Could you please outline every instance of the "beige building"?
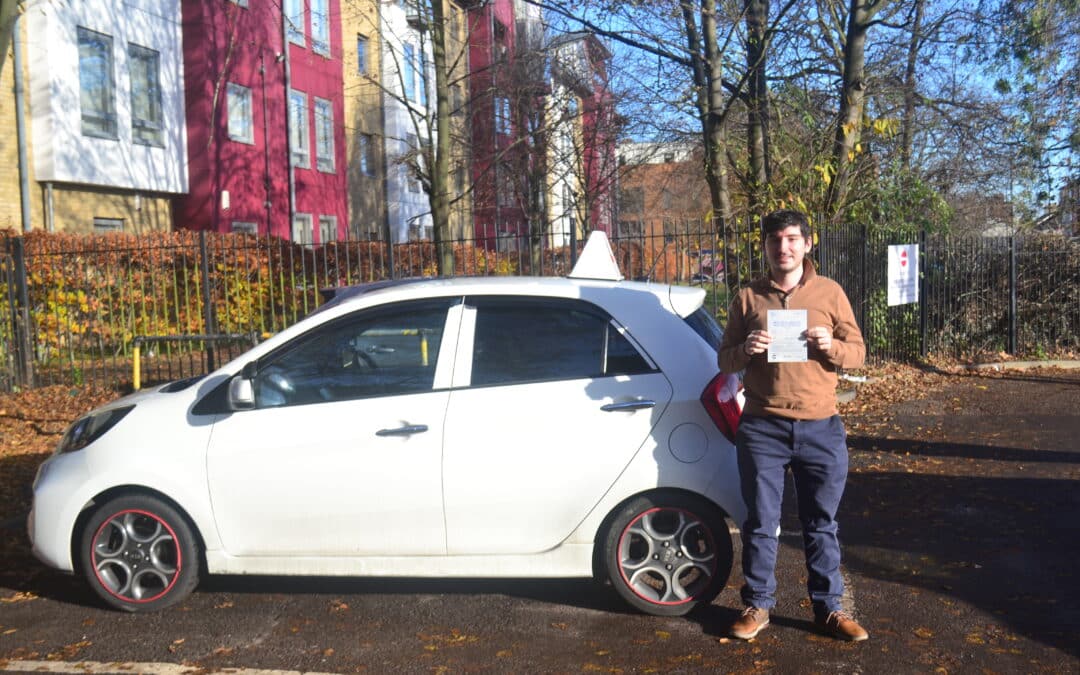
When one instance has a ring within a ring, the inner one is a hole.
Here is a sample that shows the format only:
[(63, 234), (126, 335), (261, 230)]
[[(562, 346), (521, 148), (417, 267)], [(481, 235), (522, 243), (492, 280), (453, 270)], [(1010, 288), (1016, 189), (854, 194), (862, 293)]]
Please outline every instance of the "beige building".
[[(171, 197), (187, 190), (183, 112), (179, 95), (182, 80), (178, 1), (166, 2), (165, 9), (175, 9), (174, 19), (162, 19), (159, 3), (136, 0), (119, 16), (106, 0), (76, 3), (29, 0), (17, 22), (0, 71), (0, 125), (11, 132), (0, 135), (0, 227), (81, 233), (120, 231), (134, 233), (172, 229)], [(16, 110), (21, 92), (23, 124), (18, 124)], [(96, 68), (111, 77), (94, 79)], [(22, 75), (15, 78), (17, 61)], [(24, 200), (29, 221), (24, 222)], [(147, 34), (156, 36), (148, 46)]]
[(379, 26), (380, 0), (347, 0), (342, 3), (343, 76), (348, 198), (349, 233), (351, 238), (368, 239), (386, 239), (385, 166), (380, 82), (381, 52), (381, 37)]

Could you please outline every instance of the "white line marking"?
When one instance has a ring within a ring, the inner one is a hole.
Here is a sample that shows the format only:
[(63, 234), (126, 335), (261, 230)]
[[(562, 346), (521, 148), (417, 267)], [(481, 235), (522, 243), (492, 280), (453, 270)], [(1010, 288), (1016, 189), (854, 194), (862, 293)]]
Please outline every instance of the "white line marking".
[[(134, 675), (191, 675), (208, 672), (200, 666), (187, 666), (169, 663), (137, 662), (105, 662), (83, 661), (77, 662), (0, 660), (0, 671), (17, 672), (65, 673), (80, 675), (95, 674)], [(232, 675), (336, 675), (332, 673), (321, 673), (313, 671), (271, 670), (236, 668), (215, 668), (210, 672), (226, 672)]]

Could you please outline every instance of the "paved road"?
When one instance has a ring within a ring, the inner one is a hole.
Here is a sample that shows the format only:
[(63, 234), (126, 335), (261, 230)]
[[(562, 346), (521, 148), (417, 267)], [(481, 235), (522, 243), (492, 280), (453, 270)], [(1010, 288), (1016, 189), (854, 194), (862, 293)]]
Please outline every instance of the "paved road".
[(725, 626), (735, 617), (737, 574), (713, 606), (690, 618), (666, 619), (628, 613), (607, 589), (585, 581), (502, 581), (300, 580), (232, 577), (211, 579), (182, 606), (154, 615), (125, 615), (100, 608), (75, 580), (43, 569), (13, 550), (5, 559), (26, 561), (0, 570), (0, 670), (29, 671), (48, 661), (54, 672), (209, 672), (229, 668), (331, 672), (707, 672), (1080, 672), (1080, 586), (1075, 573), (1080, 540), (1080, 371), (1033, 379), (1026, 375), (953, 378), (927, 399), (905, 403), (883, 415), (849, 416), (853, 467), (841, 520), (851, 607), (872, 633), (869, 642), (848, 645), (823, 637), (813, 629), (803, 590), (805, 578), (794, 511), (789, 508), (784, 522), (779, 573), (781, 593), (772, 626), (749, 644), (724, 638)]

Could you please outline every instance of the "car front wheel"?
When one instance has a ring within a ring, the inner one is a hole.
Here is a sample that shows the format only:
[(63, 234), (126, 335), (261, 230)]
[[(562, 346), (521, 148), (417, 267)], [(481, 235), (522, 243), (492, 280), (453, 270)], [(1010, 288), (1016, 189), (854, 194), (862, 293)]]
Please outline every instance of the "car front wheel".
[(667, 616), (683, 616), (697, 606), (710, 603), (725, 585), (731, 570), (733, 553), (731, 538), (724, 519), (719, 510), (703, 499), (682, 493), (655, 493), (634, 498), (620, 509), (611, 520), (603, 540), (606, 573), (619, 595), (635, 608), (649, 614)]
[(172, 507), (159, 499), (146, 495), (128, 495), (112, 499), (96, 508), (85, 523), (79, 541), (79, 557), (83, 574), (96, 594), (113, 607), (131, 612), (159, 610), (181, 601), (193, 591), (198, 581), (199, 561), (196, 541), (191, 528), (183, 517)]

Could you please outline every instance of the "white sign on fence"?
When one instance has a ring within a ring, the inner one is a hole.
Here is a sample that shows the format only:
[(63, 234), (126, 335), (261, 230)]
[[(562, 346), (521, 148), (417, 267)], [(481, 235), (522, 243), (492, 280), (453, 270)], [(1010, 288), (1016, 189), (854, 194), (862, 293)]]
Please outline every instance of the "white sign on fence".
[(891, 306), (918, 302), (918, 263), (919, 247), (916, 243), (908, 245), (889, 245), (888, 250), (888, 278), (887, 305)]

